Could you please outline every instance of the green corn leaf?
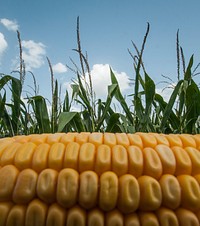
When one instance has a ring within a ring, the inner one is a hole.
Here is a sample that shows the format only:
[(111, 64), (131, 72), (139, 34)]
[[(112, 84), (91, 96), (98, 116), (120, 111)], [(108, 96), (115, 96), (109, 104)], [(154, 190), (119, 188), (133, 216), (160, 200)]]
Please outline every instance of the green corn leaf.
[[(180, 127), (180, 118), (178, 118), (172, 110), (169, 116), (169, 123), (165, 123), (165, 132), (168, 133), (175, 133)], [(168, 104), (164, 101), (162, 96), (158, 94), (155, 94), (155, 100), (158, 104), (159, 107), (156, 107), (160, 109), (155, 112), (157, 115), (155, 116), (160, 119), (159, 121), (158, 128), (159, 132), (163, 132), (160, 127), (161, 122), (163, 118), (163, 114), (161, 115), (160, 116), (161, 112), (164, 112), (167, 107)], [(171, 130), (172, 128), (173, 130), (173, 131)]]
[(83, 86), (80, 76), (78, 76), (78, 80), (79, 90), (78, 94), (79, 96), (88, 108), (89, 112), (91, 112), (91, 109), (90, 102), (88, 98), (89, 97), (85, 87)]
[(191, 84), (188, 87), (186, 91), (186, 122), (187, 126), (186, 127), (186, 132), (189, 133), (193, 133), (195, 129), (195, 124), (197, 119), (200, 114), (200, 92), (198, 87), (196, 83), (192, 80)]
[(39, 96), (30, 97), (28, 102), (32, 105), (33, 111), (34, 111), (37, 122), (37, 124), (39, 128), (39, 132), (42, 133), (50, 133), (51, 131), (50, 122), (47, 107), (46, 102), (44, 98), (45, 97)]
[(101, 99), (98, 99), (97, 102), (97, 121), (99, 121), (103, 110), (103, 104)]
[(101, 116), (99, 120), (95, 130), (98, 131), (100, 130), (101, 126), (102, 126), (104, 121), (109, 108), (110, 108), (110, 106), (113, 96), (114, 98), (115, 93), (117, 90), (117, 84), (113, 84), (109, 86), (108, 87), (108, 95), (105, 103), (105, 107), (104, 108)]
[(133, 123), (133, 118), (130, 110), (124, 98), (121, 93), (119, 85), (115, 75), (113, 72), (111, 68), (110, 69), (111, 80), (112, 84), (116, 84), (117, 85), (117, 89), (115, 93), (115, 97), (120, 103), (124, 111), (125, 112), (128, 119), (130, 123)]
[(67, 112), (70, 111), (70, 104), (68, 91), (66, 90), (63, 104), (63, 109), (62, 107), (63, 112)]
[(56, 79), (53, 93), (52, 100), (52, 110), (51, 114), (52, 112), (51, 119), (51, 132), (54, 133), (57, 131), (57, 127), (58, 125), (57, 126), (58, 113), (59, 115), (58, 110), (58, 98), (59, 100), (58, 93), (58, 83)]
[[(14, 133), (15, 135), (18, 134), (18, 126), (20, 114), (21, 96), (22, 89), (22, 85), (20, 80), (9, 75), (4, 75), (0, 80), (0, 90), (9, 82), (11, 82), (11, 87), (10, 87), (12, 98), (12, 104), (10, 105), (11, 109), (11, 115), (9, 118), (9, 125), (11, 122), (12, 126), (12, 131), (10, 131), (12, 135)], [(7, 118), (8, 120), (8, 117)]]
[(2, 96), (0, 93), (0, 119), (3, 117), (5, 108), (6, 96), (6, 92), (5, 90), (3, 97)]
[(4, 75), (0, 80), (0, 90), (11, 80), (12, 80), (13, 77), (9, 75)]
[(113, 132), (113, 133), (118, 131), (119, 130), (120, 120), (119, 122), (120, 115), (119, 113), (115, 113), (113, 114), (109, 117), (106, 129), (106, 132)]
[(184, 88), (181, 88), (180, 91), (179, 98), (179, 102), (177, 103), (179, 103), (177, 111), (178, 118), (179, 116), (181, 119), (185, 106), (185, 92)]
[(193, 65), (193, 54), (190, 59), (189, 63), (184, 76), (184, 80), (190, 81), (192, 77), (191, 69)]
[(87, 110), (85, 110), (81, 112), (82, 114), (84, 124), (86, 128), (86, 131), (93, 132), (93, 128), (92, 123), (91, 116)]
[(79, 93), (79, 85), (77, 84), (71, 84), (72, 92), (72, 99), (77, 98), (77, 97)]
[(148, 116), (150, 115), (150, 112), (152, 104), (154, 100), (155, 92), (155, 84), (151, 78), (149, 77), (147, 73), (145, 73), (145, 100), (146, 104), (145, 109), (145, 115)]
[[(73, 90), (72, 98), (77, 97), (75, 96), (79, 96), (80, 98), (80, 100), (76, 99), (75, 100), (81, 104), (89, 113), (92, 117), (93, 115), (93, 109), (90, 103), (89, 96), (87, 92), (86, 88), (84, 88), (84, 87), (81, 80), (80, 76), (78, 76), (78, 84), (74, 84), (71, 86)], [(91, 116), (91, 120), (94, 121), (94, 120)]]
[(18, 79), (12, 77), (11, 83), (12, 99), (13, 104), (12, 107), (12, 122), (15, 135), (16, 134), (18, 134), (18, 126), (20, 114), (21, 97), (22, 87), (21, 81)]
[(58, 132), (60, 132), (65, 131), (65, 127), (69, 127), (70, 129), (66, 131), (66, 132), (70, 130), (72, 128), (75, 130), (73, 131), (80, 132), (85, 131), (85, 128), (83, 124), (83, 120), (82, 120), (79, 112), (62, 112), (59, 117), (58, 126)]
[(15, 135), (12, 125), (11, 117), (9, 115), (6, 108), (6, 92), (5, 90), (3, 97), (2, 96), (0, 93), (0, 122), (2, 122), (1, 129), (2, 130), (3, 130), (2, 134), (6, 133), (6, 135), (13, 136)]
[(175, 87), (174, 90), (171, 95), (169, 101), (164, 110), (163, 114), (163, 118), (162, 118), (160, 127), (161, 131), (164, 131), (166, 126), (166, 124), (169, 118), (173, 111), (173, 107), (175, 103), (177, 97), (180, 90), (180, 88), (183, 82), (183, 80), (180, 80)]

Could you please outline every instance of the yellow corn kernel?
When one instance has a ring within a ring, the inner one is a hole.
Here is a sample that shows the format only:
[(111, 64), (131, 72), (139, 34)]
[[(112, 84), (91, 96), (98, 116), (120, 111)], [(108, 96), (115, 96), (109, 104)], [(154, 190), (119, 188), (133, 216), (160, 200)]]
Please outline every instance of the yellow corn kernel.
[(90, 133), (88, 132), (80, 132), (82, 133), (77, 133), (75, 139), (75, 141), (81, 145), (82, 144), (84, 144), (88, 142)]
[(200, 221), (200, 211), (196, 211), (198, 212), (195, 212), (196, 218), (197, 216), (199, 223)]
[(183, 147), (183, 145), (180, 137), (176, 134), (168, 134), (170, 135), (166, 135), (167, 140), (168, 139), (170, 146), (171, 147), (176, 146)]
[(119, 176), (120, 176), (127, 173), (128, 171), (128, 158), (126, 149), (123, 146), (119, 145), (115, 145), (112, 149), (111, 153), (112, 155), (112, 171), (118, 175)]
[(130, 145), (136, 146), (140, 148), (141, 150), (143, 147), (143, 145), (141, 137), (137, 134), (127, 134), (128, 140), (129, 138)]
[(33, 155), (32, 162), (32, 169), (39, 173), (40, 172), (48, 167), (48, 158), (50, 147), (50, 145), (46, 143), (43, 143), (37, 146)]
[[(158, 226), (194, 226), (199, 225), (200, 215), (200, 136), (187, 134), (168, 135), (153, 133), (139, 133), (135, 134), (115, 133), (94, 133), (84, 132), (82, 133), (63, 133), (19, 136), (12, 138), (0, 139), (0, 226), (9, 226), (13, 225), (26, 226), (75, 226), (79, 225), (98, 226), (121, 226)], [(19, 219), (15, 220), (18, 215)]]
[(95, 155), (96, 153), (94, 144), (90, 143), (84, 143), (86, 144), (82, 144), (80, 148), (79, 157), (79, 172), (81, 172), (89, 170), (93, 170), (94, 168), (95, 159)]
[(172, 151), (169, 147), (165, 145), (160, 144), (156, 146), (155, 149), (158, 154), (161, 161), (162, 162), (163, 174), (173, 174), (175, 173), (176, 165), (176, 160)]
[(193, 175), (200, 174), (200, 151), (195, 148), (191, 147), (186, 147), (185, 150), (188, 154), (191, 160), (192, 164), (192, 172), (191, 174)]
[(115, 134), (116, 136), (116, 140), (118, 145), (121, 145), (125, 147), (126, 148), (130, 146), (130, 144), (129, 140), (127, 136), (127, 134), (123, 133), (117, 133)]
[(196, 143), (194, 137), (189, 134), (180, 134), (179, 136), (181, 139), (183, 146), (184, 147), (191, 147), (196, 148)]
[(158, 220), (155, 214), (156, 213), (150, 212), (139, 212), (140, 225), (143, 226), (158, 226), (160, 225)]
[(162, 200), (162, 195), (161, 188), (158, 181), (152, 177), (148, 176), (142, 176), (138, 178), (138, 181), (140, 189), (140, 198), (139, 209), (145, 211), (153, 211), (157, 209), (161, 206)]
[(199, 149), (200, 145), (200, 134), (197, 134), (193, 135), (193, 137), (196, 143), (196, 148)]
[(34, 198), (36, 194), (36, 190), (37, 180), (38, 176), (36, 172), (31, 169), (24, 169), (19, 173), (13, 193), (13, 201), (18, 204), (26, 204), (30, 202)]
[(179, 207), (181, 200), (181, 188), (177, 179), (175, 176), (169, 174), (165, 174), (160, 178), (159, 182), (162, 192), (162, 205), (171, 209), (175, 209), (178, 207)]
[(0, 202), (8, 201), (12, 201), (12, 196), (15, 185), (19, 172), (17, 168), (15, 166), (11, 165), (9, 165), (2, 167), (0, 170)]
[(15, 140), (15, 137), (6, 137), (4, 138), (0, 138), (0, 145), (4, 143), (10, 142), (12, 142), (10, 143), (15, 142), (16, 138)]
[(70, 168), (74, 169), (78, 171), (78, 165), (79, 153), (80, 145), (78, 143), (74, 142), (69, 142), (71, 143), (68, 143), (66, 147), (65, 152), (63, 163), (63, 168)]
[(95, 172), (99, 175), (100, 175), (105, 172), (111, 170), (111, 148), (107, 145), (101, 144), (103, 145), (99, 145), (96, 151), (96, 160), (94, 168), (95, 166)]
[(103, 134), (102, 133), (94, 132), (89, 135), (89, 139), (88, 142), (94, 144), (96, 148), (103, 143)]
[(124, 225), (127, 226), (140, 226), (140, 223), (139, 218), (137, 213), (131, 213), (133, 214), (129, 214), (125, 215), (124, 220)]
[(1, 143), (0, 141), (0, 159), (4, 151), (8, 146), (13, 144), (14, 142), (14, 138), (13, 140), (7, 139), (9, 140), (5, 139), (2, 139)]
[(67, 217), (66, 226), (86, 226), (86, 214), (85, 210), (80, 208), (81, 207), (76, 206), (74, 207), (70, 209), (69, 209)]
[(88, 212), (87, 221), (88, 222), (87, 226), (104, 226), (104, 215), (102, 211), (96, 208), (94, 209), (93, 209)]
[(36, 189), (38, 197), (46, 203), (51, 203), (55, 202), (56, 198), (56, 189), (57, 183), (58, 173), (56, 170), (50, 169), (45, 169), (39, 174), (38, 178), (37, 185)]
[(169, 142), (165, 135), (164, 134), (150, 133), (148, 134), (152, 134), (156, 139), (157, 140), (157, 144), (162, 144), (163, 145), (170, 146)]
[(66, 208), (69, 208), (76, 204), (78, 196), (79, 180), (79, 176), (78, 172), (72, 169), (68, 168), (67, 168), (65, 169), (64, 169), (59, 172), (57, 184), (57, 193), (56, 191), (57, 202), (61, 205)]
[(141, 137), (143, 144), (144, 149), (146, 147), (156, 148), (154, 147), (157, 145), (157, 141), (155, 137), (156, 136), (151, 135), (153, 134), (147, 133), (137, 132), (139, 133), (135, 133), (137, 134)]
[(111, 133), (106, 133), (108, 132), (104, 133), (104, 144), (105, 144), (111, 147), (111, 148), (117, 144), (117, 142), (115, 134)]
[(176, 214), (171, 210), (164, 207), (159, 208), (156, 212), (156, 215), (161, 226), (179, 226), (179, 224)]
[(146, 175), (153, 177), (156, 179), (159, 179), (162, 174), (163, 169), (162, 168), (162, 164), (160, 159), (157, 153), (154, 149), (149, 147), (150, 148), (144, 148), (143, 151), (144, 163), (143, 174)]
[(8, 215), (7, 222), (6, 221), (6, 226), (13, 226), (11, 225), (18, 226), (24, 226), (25, 224), (26, 208), (26, 206), (22, 205), (13, 205), (13, 206), (10, 211)]
[(61, 207), (57, 204), (55, 204), (57, 203), (53, 204), (49, 207), (47, 216), (46, 221), (46, 225), (49, 226), (65, 226), (66, 218), (67, 213), (65, 209)]
[(58, 143), (60, 141), (62, 134), (63, 133), (57, 133), (53, 134), (48, 134), (46, 141), (49, 145), (51, 145), (55, 143)]
[(38, 199), (34, 199), (34, 200), (30, 202), (27, 208), (25, 222), (25, 226), (45, 226), (46, 224), (46, 217), (48, 209), (48, 206), (39, 200)]
[(132, 213), (138, 209), (140, 198), (140, 190), (139, 185), (137, 180), (134, 176), (127, 174), (122, 176), (119, 179), (119, 186), (118, 205), (118, 209), (122, 212), (127, 214), (128, 213)]
[(58, 171), (62, 169), (62, 165), (65, 152), (65, 145), (61, 143), (57, 142), (59, 143), (55, 143), (51, 146), (48, 157), (48, 164), (49, 168), (50, 168), (54, 169)]
[(75, 139), (77, 135), (77, 133), (73, 132), (70, 132), (63, 134), (60, 139), (60, 143), (63, 143), (65, 146), (70, 143), (75, 141)]
[(14, 158), (15, 165), (18, 169), (22, 170), (27, 168), (31, 168), (32, 161), (32, 157), (34, 153), (36, 146), (34, 143), (28, 142), (24, 144), (23, 144), (20, 149), (18, 149), (15, 155), (15, 160)]
[(117, 203), (118, 193), (118, 178), (116, 174), (110, 171), (103, 173), (100, 177), (100, 182), (99, 201), (99, 205), (101, 209), (105, 211), (109, 211), (115, 208)]
[(31, 137), (30, 136), (20, 135), (19, 136), (15, 136), (15, 141), (20, 143), (24, 143), (29, 142)]
[(14, 164), (14, 158), (17, 151), (22, 145), (20, 143), (14, 142), (9, 145), (7, 147), (4, 152), (3, 152), (1, 156), (0, 161), (1, 166), (9, 165), (10, 164)]
[(200, 209), (200, 188), (198, 183), (195, 178), (189, 175), (179, 175), (181, 176), (177, 176), (181, 189), (181, 203), (182, 207), (194, 211), (196, 211)]
[(79, 193), (79, 203), (82, 207), (86, 209), (90, 209), (95, 206), (97, 202), (98, 190), (98, 177), (96, 173), (92, 171), (84, 171), (84, 172), (80, 174), (80, 178)]
[(199, 222), (197, 217), (192, 211), (182, 208), (178, 208), (175, 212), (179, 222), (179, 226), (199, 226)]
[(127, 150), (128, 158), (128, 173), (136, 177), (137, 178), (141, 176), (143, 172), (143, 163), (144, 165), (143, 158), (143, 153), (139, 147), (137, 146), (129, 146)]
[(11, 202), (1, 202), (0, 205), (0, 226), (5, 226), (6, 224), (6, 220), (7, 222), (8, 215), (13, 205)]
[(176, 147), (172, 147), (172, 150), (174, 154), (176, 161), (176, 167), (175, 174), (176, 176), (184, 174), (188, 174), (190, 175), (192, 171), (192, 163), (190, 158), (187, 152), (182, 147), (174, 146)]
[(111, 211), (107, 213), (105, 219), (106, 217), (105, 222), (105, 226), (122, 226), (124, 225), (123, 221), (123, 217), (122, 213), (115, 209), (116, 210)]
[(200, 174), (195, 175), (194, 177), (200, 186)]
[(46, 134), (32, 134), (29, 136), (30, 138), (29, 142), (36, 143), (34, 144), (39, 145), (45, 143), (48, 135)]

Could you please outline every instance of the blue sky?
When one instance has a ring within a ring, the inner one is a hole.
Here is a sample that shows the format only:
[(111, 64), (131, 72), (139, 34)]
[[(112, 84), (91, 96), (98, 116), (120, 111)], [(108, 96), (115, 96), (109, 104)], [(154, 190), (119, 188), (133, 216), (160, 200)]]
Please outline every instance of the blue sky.
[[(78, 58), (76, 53), (71, 50), (77, 47), (76, 40), (76, 22), (78, 15), (80, 18), (80, 32), (83, 52), (87, 51), (94, 84), (97, 95), (104, 95), (109, 83), (109, 65), (113, 68), (121, 85), (122, 91), (132, 93), (128, 84), (128, 78), (134, 78), (134, 72), (132, 64), (132, 60), (127, 50), (129, 48), (134, 55), (135, 53), (131, 40), (140, 48), (149, 21), (150, 25), (150, 31), (146, 45), (143, 59), (148, 73), (156, 83), (163, 80), (162, 74), (168, 76), (175, 82), (177, 81), (176, 58), (176, 33), (179, 28), (180, 45), (183, 47), (187, 63), (192, 54), (194, 54), (195, 65), (200, 62), (200, 17), (199, 12), (200, 4), (200, 0), (170, 0), (166, 1), (158, 0), (142, 0), (138, 1), (134, 0), (66, 0), (0, 0), (0, 72), (9, 74), (18, 64), (18, 44), (16, 30), (20, 31), (23, 48), (23, 57), (27, 66), (27, 70), (31, 70), (34, 74), (40, 87), (40, 94), (46, 96), (50, 95), (50, 75), (46, 55), (53, 65), (55, 78), (62, 84), (63, 89), (69, 88), (71, 80), (75, 75), (65, 67), (66, 64), (73, 66), (70, 61), (70, 56), (78, 65)], [(27, 73), (25, 85), (28, 90), (28, 85), (32, 85), (31, 77)]]

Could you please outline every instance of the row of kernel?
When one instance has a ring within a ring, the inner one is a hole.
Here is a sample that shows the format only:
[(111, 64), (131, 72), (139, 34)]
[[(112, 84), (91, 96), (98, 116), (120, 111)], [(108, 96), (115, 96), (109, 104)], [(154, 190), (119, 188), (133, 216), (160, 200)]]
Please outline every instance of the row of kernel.
[(186, 226), (199, 226), (199, 213), (194, 214), (194, 213), (188, 210), (181, 208), (179, 208), (175, 211), (170, 210), (162, 207), (155, 212), (145, 212), (139, 211), (135, 213), (127, 215), (123, 215), (120, 211), (116, 209), (111, 211), (107, 213), (103, 213), (98, 207), (86, 212), (82, 207), (76, 206), (68, 210), (66, 210), (57, 204), (55, 203), (49, 206), (39, 200), (35, 199), (27, 206), (23, 205), (14, 205), (11, 203), (0, 203), (0, 211), (2, 215), (0, 219), (0, 226), (10, 225), (31, 226), (78, 226), (76, 225), (83, 226), (127, 226), (147, 226), (151, 225), (156, 226)]
[(181, 206), (187, 209), (194, 211), (200, 210), (200, 174), (193, 177), (189, 175), (181, 175), (176, 177), (168, 174), (162, 175), (159, 181), (149, 176), (142, 176), (136, 179), (133, 175), (127, 174), (119, 177), (114, 173), (110, 171), (104, 173), (99, 177), (94, 171), (85, 171), (80, 174), (75, 170), (68, 168), (64, 169), (59, 172), (52, 169), (44, 169), (39, 175), (31, 169), (25, 169), (20, 172), (17, 168), (12, 165), (8, 165), (0, 168), (0, 202), (12, 201), (18, 204), (26, 204), (35, 198), (39, 198), (47, 204), (57, 202), (65, 208), (70, 208), (78, 203), (81, 206), (86, 209), (90, 209), (98, 206), (105, 211), (109, 211), (117, 207), (119, 209), (124, 213), (132, 213), (139, 209), (145, 211), (153, 211), (157, 209), (161, 206), (164, 206), (171, 209), (175, 209)]
[(44, 134), (34, 134), (26, 136), (16, 136), (13, 138), (5, 138), (0, 140), (7, 141), (13, 139), (19, 142), (23, 143), (28, 142), (32, 142), (37, 144), (44, 143), (52, 144), (58, 142), (66, 144), (70, 142), (77, 142), (80, 144), (88, 142), (92, 143), (96, 146), (102, 144), (106, 144), (111, 146), (119, 144), (127, 147), (130, 145), (135, 145), (141, 148), (144, 147), (150, 147), (154, 148), (158, 144), (163, 144), (167, 145), (171, 147), (173, 146), (186, 147), (195, 147), (200, 148), (200, 135), (182, 134), (173, 134), (165, 135), (167, 134), (149, 133), (137, 133), (133, 134), (117, 133), (101, 133), (95, 132), (91, 133), (87, 132), (83, 132), (79, 133), (74, 132), (72, 133), (66, 133)]
[(142, 149), (137, 146), (132, 145), (126, 148), (121, 145), (115, 145), (111, 147), (108, 145), (102, 144), (97, 147), (91, 143), (84, 143), (81, 145), (76, 142), (69, 142), (66, 146), (62, 143), (58, 142), (51, 145), (44, 143), (37, 145), (31, 142), (23, 143), (15, 142), (9, 143), (8, 141), (8, 146), (4, 146), (0, 152), (0, 166), (11, 164), (15, 165), (18, 169), (22, 170), (27, 168), (31, 168), (38, 172), (40, 172), (48, 167), (59, 171), (64, 168), (71, 168), (81, 172), (88, 170), (94, 170), (99, 175), (107, 171), (113, 171), (119, 176), (128, 173), (138, 177), (142, 175), (147, 175), (159, 179), (162, 174), (173, 174), (177, 176), (183, 174), (195, 175), (200, 173), (200, 151), (193, 147), (180, 148), (182, 147), (175, 146), (171, 148), (167, 145), (159, 144), (154, 148), (144, 148)]

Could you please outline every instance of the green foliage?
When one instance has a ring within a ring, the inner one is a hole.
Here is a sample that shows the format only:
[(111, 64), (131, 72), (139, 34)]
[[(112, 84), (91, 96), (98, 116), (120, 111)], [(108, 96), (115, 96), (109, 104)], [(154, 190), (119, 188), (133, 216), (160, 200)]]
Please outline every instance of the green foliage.
[[(161, 95), (156, 92), (156, 86), (154, 82), (145, 70), (142, 58), (149, 30), (149, 23), (143, 41), (141, 51), (139, 51), (134, 43), (132, 42), (137, 54), (134, 57), (130, 52), (133, 62), (135, 73), (134, 83), (132, 84), (133, 92), (126, 99), (123, 95), (116, 77), (111, 67), (110, 72), (111, 83), (108, 87), (108, 94), (104, 101), (101, 99), (96, 99), (93, 87), (87, 55), (83, 55), (80, 41), (79, 26), (79, 20), (77, 20), (77, 39), (78, 47), (75, 51), (79, 57), (81, 70), (72, 60), (75, 69), (71, 70), (76, 73), (76, 78), (71, 85), (72, 90), (71, 95), (67, 89), (65, 92), (65, 97), (61, 103), (58, 80), (54, 80), (53, 72), (50, 60), (47, 58), (50, 70), (51, 85), (52, 91), (51, 95), (52, 97), (51, 101), (38, 94), (39, 90), (36, 81), (35, 77), (31, 71), (34, 81), (33, 88), (34, 96), (25, 91), (25, 96), (22, 100), (23, 87), (25, 76), (25, 65), (22, 56), (21, 41), (19, 32), (17, 32), (20, 50), (20, 66), (19, 79), (13, 76), (2, 74), (0, 78), (0, 137), (22, 134), (41, 133), (70, 132), (73, 131), (79, 132), (84, 131), (95, 132), (118, 132), (133, 133), (138, 131), (147, 132), (170, 133), (188, 133), (192, 134), (199, 133), (200, 129), (200, 91), (198, 86), (194, 80), (195, 72), (198, 66), (193, 71), (194, 56), (192, 55), (186, 68), (182, 47), (179, 46), (179, 38), (177, 32), (177, 82), (167, 102)], [(119, 111), (115, 111), (114, 99), (120, 106)], [(183, 71), (182, 80), (180, 73), (180, 62), (182, 60)], [(72, 106), (78, 106), (79, 110), (74, 111)]]

